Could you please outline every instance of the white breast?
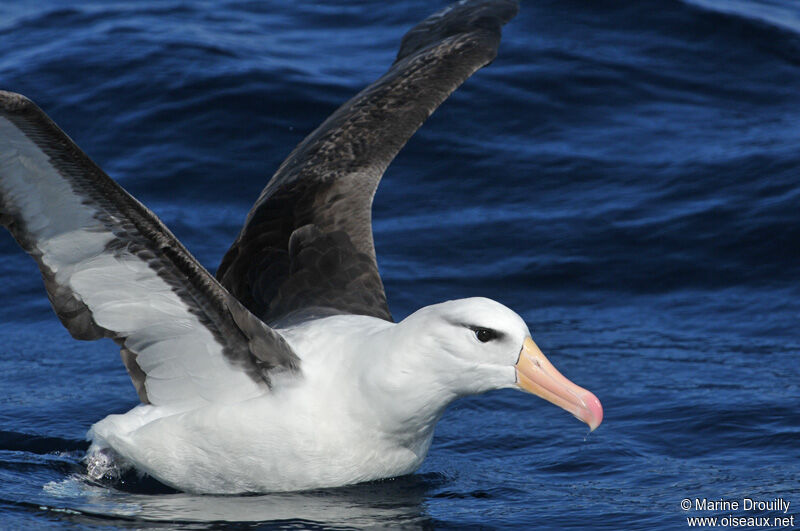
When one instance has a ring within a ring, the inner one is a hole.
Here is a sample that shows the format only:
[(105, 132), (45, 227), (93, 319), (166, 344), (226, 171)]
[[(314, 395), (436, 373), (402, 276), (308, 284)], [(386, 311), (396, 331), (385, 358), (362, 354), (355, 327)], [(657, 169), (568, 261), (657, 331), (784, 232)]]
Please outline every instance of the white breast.
[(178, 411), (156, 406), (141, 406), (124, 415), (113, 415), (94, 425), (93, 432), (97, 446), (109, 446), (138, 468), (167, 484), (198, 492), (288, 491), (346, 484), (411, 473), (421, 464), (430, 445), (432, 431), (410, 445), (384, 432), (380, 426), (380, 414), (360, 381), (369, 374), (370, 359), (392, 324), (375, 318), (359, 316), (334, 316), (281, 332), (302, 359), (302, 379), (276, 378), (273, 392), (238, 404), (211, 404), (187, 411)]

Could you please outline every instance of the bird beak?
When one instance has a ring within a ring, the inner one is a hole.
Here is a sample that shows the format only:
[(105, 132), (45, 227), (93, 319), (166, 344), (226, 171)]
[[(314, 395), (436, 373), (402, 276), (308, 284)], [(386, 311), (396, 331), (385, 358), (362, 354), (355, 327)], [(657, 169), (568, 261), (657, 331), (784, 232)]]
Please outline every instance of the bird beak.
[(531, 338), (527, 337), (524, 342), (517, 362), (515, 366), (516, 370), (517, 384), (520, 388), (536, 395), (572, 413), (575, 417), (589, 425), (591, 432), (599, 426), (603, 418), (603, 409), (601, 403), (593, 393), (573, 383), (562, 375), (549, 361)]

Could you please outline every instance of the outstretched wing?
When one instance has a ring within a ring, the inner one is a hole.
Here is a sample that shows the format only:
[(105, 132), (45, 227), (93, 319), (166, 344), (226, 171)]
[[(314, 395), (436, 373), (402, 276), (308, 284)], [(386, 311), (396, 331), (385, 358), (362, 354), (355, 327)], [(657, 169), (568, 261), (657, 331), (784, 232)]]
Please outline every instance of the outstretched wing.
[(414, 27), (404, 37), (396, 60), (387, 73), (343, 105), (297, 147), (276, 172), (249, 213), (245, 225), (219, 267), (216, 278), (252, 312), (268, 323), (340, 313), (363, 314), (391, 320), (375, 257), (371, 226), (371, 203), (382, 174), (404, 144), (438, 106), (473, 73), (493, 60), (496, 54), (503, 25), (515, 15), (519, 6), (512, 0), (465, 0), (438, 12)]
[(120, 345), (122, 357), (142, 401), (161, 404), (201, 400), (234, 401), (263, 393), (269, 383), (270, 370), (297, 368), (298, 360), (284, 339), (243, 308), (194, 258), (154, 215), (115, 183), (76, 146), (37, 106), (21, 95), (0, 91), (0, 221), (39, 265), (53, 309), (74, 338), (90, 340), (109, 336)]

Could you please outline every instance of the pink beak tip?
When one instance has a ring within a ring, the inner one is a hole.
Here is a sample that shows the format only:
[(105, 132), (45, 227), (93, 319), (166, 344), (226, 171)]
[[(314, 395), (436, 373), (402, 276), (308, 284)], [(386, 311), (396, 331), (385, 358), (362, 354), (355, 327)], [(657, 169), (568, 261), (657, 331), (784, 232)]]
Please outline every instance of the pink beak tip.
[(588, 392), (582, 397), (588, 411), (587, 419), (582, 419), (590, 426), (590, 431), (594, 431), (602, 422), (603, 418), (603, 408), (601, 403), (597, 397), (591, 392)]

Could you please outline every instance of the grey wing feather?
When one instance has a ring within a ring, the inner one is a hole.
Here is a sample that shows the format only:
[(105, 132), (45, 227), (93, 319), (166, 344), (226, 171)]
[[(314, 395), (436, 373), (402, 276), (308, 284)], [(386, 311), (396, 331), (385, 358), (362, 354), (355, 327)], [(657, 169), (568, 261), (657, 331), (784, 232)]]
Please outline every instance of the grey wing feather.
[(148, 208), (139, 203), (92, 162), (36, 105), (21, 95), (0, 91), (0, 221), (39, 265), (52, 306), (65, 327), (75, 338), (88, 340), (110, 337), (120, 345), (122, 357), (139, 395), (144, 402), (163, 403), (192, 400), (236, 400), (244, 394), (262, 392), (269, 384), (270, 370), (297, 369), (299, 360), (283, 338), (251, 314), (208, 273)]
[(248, 215), (244, 226), (216, 272), (222, 284), (257, 316), (270, 323), (340, 313), (361, 314), (391, 320), (375, 256), (371, 225), (372, 199), (384, 171), (402, 147), (427, 118), (468, 77), (495, 58), (503, 25), (517, 13), (517, 2), (508, 0), (461, 1), (429, 17), (405, 34), (396, 60), (387, 73), (343, 105), (294, 149), (269, 182)]

